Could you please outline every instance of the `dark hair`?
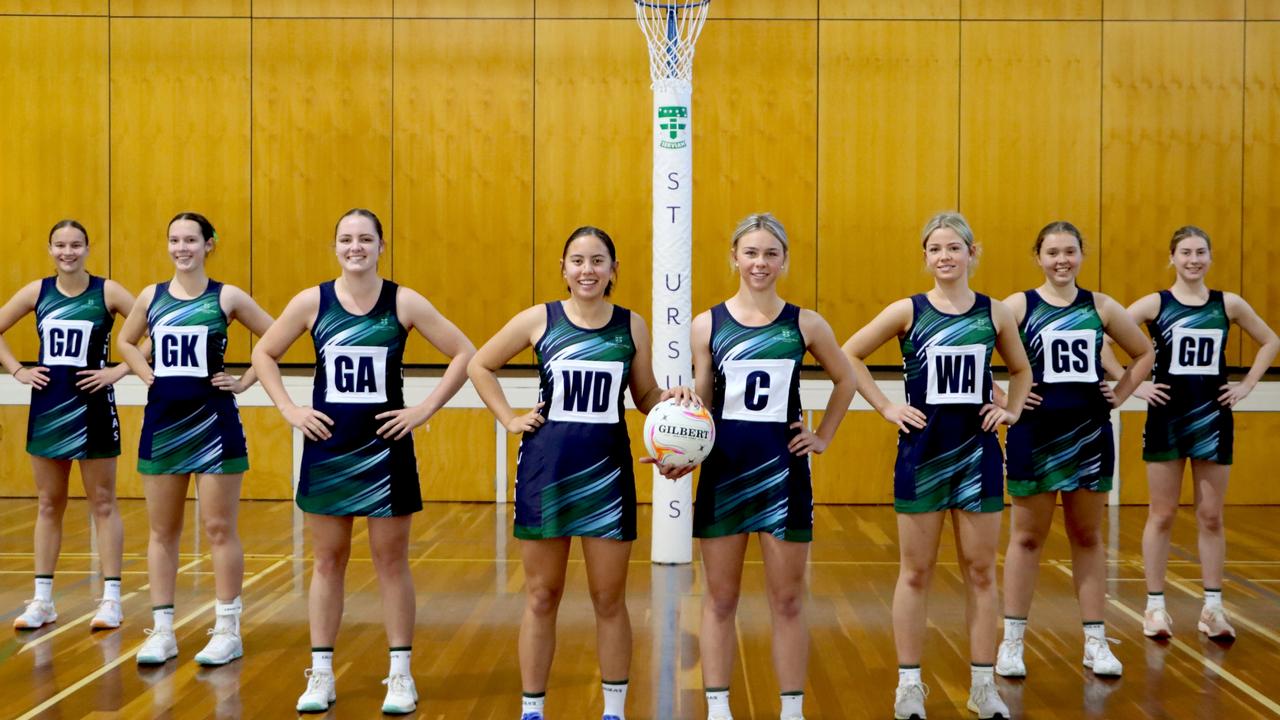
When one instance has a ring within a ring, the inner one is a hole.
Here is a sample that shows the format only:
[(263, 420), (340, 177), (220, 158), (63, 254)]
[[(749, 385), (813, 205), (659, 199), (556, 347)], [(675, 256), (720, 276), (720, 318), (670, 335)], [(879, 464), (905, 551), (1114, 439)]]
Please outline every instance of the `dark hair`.
[(1084, 240), (1078, 228), (1068, 221), (1054, 221), (1043, 227), (1039, 232), (1036, 238), (1033, 248), (1033, 254), (1039, 256), (1044, 239), (1051, 234), (1067, 234), (1073, 236), (1076, 240), (1079, 248), (1082, 253), (1084, 249)]
[(1211, 252), (1211, 240), (1205, 231), (1198, 227), (1193, 225), (1186, 225), (1175, 230), (1171, 239), (1169, 246), (1169, 250), (1171, 255), (1176, 251), (1177, 246), (1181, 241), (1191, 237), (1201, 237), (1205, 242), (1207, 247)]
[(217, 241), (217, 234), (215, 228), (206, 217), (201, 214), (194, 212), (180, 212), (169, 221), (168, 226), (180, 220), (187, 220), (195, 222), (200, 228), (203, 239), (207, 241)]
[[(570, 244), (577, 238), (591, 236), (600, 240), (605, 246), (612, 262), (616, 264), (617, 260), (615, 245), (610, 236), (603, 230), (593, 226), (583, 226), (574, 230), (565, 242), (561, 260), (565, 260)], [(610, 279), (604, 293), (606, 297), (610, 295), (615, 283)]]
[(72, 219), (64, 219), (59, 221), (50, 229), (48, 242), (51, 244), (53, 234), (61, 228), (70, 227), (77, 229), (84, 235), (86, 247), (89, 243), (89, 237), (87, 231), (79, 221)]
[(372, 211), (362, 208), (354, 208), (349, 210), (340, 217), (335, 225), (334, 233), (336, 238), (338, 227), (343, 219), (353, 215), (363, 217), (368, 219), (373, 223), (378, 239), (383, 241), (383, 230), (382, 225), (378, 217)]

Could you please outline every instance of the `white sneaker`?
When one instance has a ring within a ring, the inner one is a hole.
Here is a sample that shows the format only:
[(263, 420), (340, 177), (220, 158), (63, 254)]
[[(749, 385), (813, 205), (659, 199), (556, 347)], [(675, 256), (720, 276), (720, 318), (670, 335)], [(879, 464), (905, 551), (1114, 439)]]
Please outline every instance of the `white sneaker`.
[(14, 619), (13, 625), (14, 629), (35, 629), (56, 621), (57, 615), (53, 602), (36, 599), (29, 599), (23, 613)]
[(412, 676), (404, 674), (393, 674), (381, 682), (388, 687), (381, 710), (385, 714), (408, 714), (415, 711), (418, 695)]
[(136, 660), (139, 665), (156, 665), (163, 664), (178, 655), (178, 650), (175, 637), (171, 629), (156, 629), (148, 628), (143, 630), (148, 637), (137, 653)]
[(1001, 698), (993, 681), (985, 681), (971, 686), (970, 696), (966, 707), (979, 716), (980, 720), (989, 720), (997, 718), (1001, 720), (1009, 720), (1010, 716), (1008, 707)]
[(1144, 611), (1143, 632), (1146, 637), (1157, 639), (1166, 639), (1172, 636), (1171, 626), (1172, 626), (1171, 618), (1165, 609), (1157, 608)]
[(123, 619), (121, 604), (116, 600), (104, 598), (99, 603), (98, 610), (90, 621), (91, 629), (112, 629), (120, 627)]
[(219, 629), (215, 627), (207, 631), (211, 638), (205, 647), (195, 656), (195, 660), (198, 664), (208, 666), (221, 666), (243, 656), (243, 645), (239, 634), (236, 630), (229, 628)]
[(1227, 619), (1225, 608), (1218, 606), (1214, 607), (1204, 607), (1198, 622), (1198, 630), (1207, 635), (1210, 639), (1225, 640), (1235, 640), (1236, 632)]
[(926, 716), (924, 706), (924, 702), (929, 693), (928, 687), (922, 683), (914, 683), (906, 685), (900, 685), (895, 689), (894, 720), (925, 720)]
[(1026, 676), (1026, 668), (1023, 656), (1024, 647), (1022, 638), (1006, 637), (1001, 643), (998, 649), (998, 655), (994, 670), (999, 676), (1011, 678), (1022, 678)]
[(1110, 648), (1107, 640), (1091, 637), (1085, 640), (1084, 648), (1083, 665), (1093, 671), (1096, 676), (1117, 677), (1121, 676), (1123, 667), (1120, 661), (1115, 657)]
[(729, 716), (717, 714), (715, 715), (709, 715), (707, 720), (733, 720), (732, 716)]
[(309, 680), (305, 691), (299, 698), (296, 705), (297, 712), (326, 712), (336, 700), (335, 679), (332, 672), (324, 671), (317, 672), (307, 668), (303, 673)]

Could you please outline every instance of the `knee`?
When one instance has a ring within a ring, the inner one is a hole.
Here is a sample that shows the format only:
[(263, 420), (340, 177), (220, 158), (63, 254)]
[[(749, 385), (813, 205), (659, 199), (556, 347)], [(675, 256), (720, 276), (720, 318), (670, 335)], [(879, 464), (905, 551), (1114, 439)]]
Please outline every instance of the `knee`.
[(596, 617), (609, 618), (615, 617), (626, 612), (625, 595), (623, 591), (610, 588), (606, 590), (592, 590), (590, 594)]
[(773, 616), (779, 620), (794, 620), (801, 616), (803, 609), (803, 594), (797, 589), (788, 589), (783, 591), (771, 592), (770, 597), (770, 605)]
[(1205, 532), (1216, 533), (1220, 533), (1223, 528), (1223, 514), (1221, 509), (1210, 509), (1201, 507), (1197, 509), (1197, 519), (1200, 529)]
[(1015, 548), (1024, 552), (1029, 553), (1036, 554), (1040, 552), (1043, 546), (1043, 541), (1041, 537), (1034, 533), (1028, 532), (1015, 532), (1012, 539), (1012, 543)]
[(1165, 508), (1150, 507), (1148, 518), (1148, 525), (1161, 533), (1167, 533), (1171, 531), (1173, 526), (1176, 515), (1176, 506)]
[(61, 492), (47, 493), (41, 492), (38, 497), (38, 513), (44, 519), (51, 519), (60, 520), (64, 514), (67, 502), (67, 495)]
[(730, 620), (736, 615), (740, 594), (737, 588), (728, 588), (724, 589), (710, 590), (705, 597), (705, 607), (717, 621), (723, 622)]
[(339, 548), (318, 549), (314, 550), (313, 571), (315, 575), (325, 578), (343, 577), (350, 554), (350, 547), (341, 547)]
[(528, 589), (526, 593), (526, 605), (529, 612), (538, 617), (553, 617), (557, 612), (563, 593), (563, 587), (557, 586), (535, 586)]
[(976, 592), (981, 592), (995, 589), (995, 565), (993, 561), (983, 560), (982, 561), (970, 562), (965, 569), (965, 579), (969, 586)]
[(211, 545), (216, 546), (221, 546), (236, 541), (236, 530), (234, 522), (225, 518), (211, 518), (204, 521), (204, 528)]
[(116, 501), (113, 493), (100, 492), (90, 499), (92, 513), (97, 521), (102, 522), (111, 518), (116, 512)]
[(903, 565), (900, 570), (899, 581), (904, 587), (913, 591), (924, 592), (930, 584), (934, 568), (932, 564), (923, 565)]
[(371, 556), (376, 571), (381, 578), (407, 571), (408, 567), (407, 552), (407, 547), (389, 547), (373, 546)]
[(1083, 527), (1073, 525), (1068, 523), (1066, 529), (1069, 541), (1075, 548), (1083, 550), (1091, 550), (1101, 546), (1102, 542), (1101, 531), (1101, 527), (1094, 525)]

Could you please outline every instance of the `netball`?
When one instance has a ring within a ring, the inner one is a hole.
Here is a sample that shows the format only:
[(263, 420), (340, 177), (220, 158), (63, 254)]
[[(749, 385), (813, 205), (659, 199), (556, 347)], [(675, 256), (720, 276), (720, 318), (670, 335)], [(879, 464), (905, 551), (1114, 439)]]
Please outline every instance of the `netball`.
[(646, 448), (651, 456), (657, 460), (659, 465), (677, 467), (696, 466), (706, 458), (715, 442), (715, 424), (706, 406), (686, 407), (671, 399), (658, 404), (649, 413), (645, 421), (644, 438)]

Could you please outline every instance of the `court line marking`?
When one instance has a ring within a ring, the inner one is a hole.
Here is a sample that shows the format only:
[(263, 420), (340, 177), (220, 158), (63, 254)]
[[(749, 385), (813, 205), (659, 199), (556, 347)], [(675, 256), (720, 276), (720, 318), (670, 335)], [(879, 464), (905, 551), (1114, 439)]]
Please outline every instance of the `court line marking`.
[[(85, 614), (65, 624), (60, 624), (57, 628), (26, 643), (18, 649), (18, 654), (24, 653), (81, 624), (91, 619), (96, 614), (96, 610)], [(122, 596), (120, 602), (122, 606), (124, 602), (145, 591), (149, 590), (150, 582)], [(202, 558), (198, 558), (178, 568), (177, 572), (180, 573), (200, 563)]]
[[(1205, 667), (1269, 710), (1274, 714), (1280, 716), (1280, 704), (1272, 700), (1217, 663), (1209, 659), (1185, 642), (1175, 637), (1170, 637), (1168, 643), (1198, 661)], [(1107, 596), (1108, 603), (1139, 623), (1143, 622), (1144, 618), (1142, 614), (1134, 610), (1115, 598)], [(1071, 575), (1070, 568), (1055, 560), (1052, 565), (1067, 576)], [(1143, 642), (1148, 640), (1144, 637)]]
[[(1280, 635), (1261, 624), (1251, 620), (1239, 610), (1239, 606), (1234, 603), (1230, 603), (1231, 619), (1241, 625), (1279, 645), (1280, 645)], [(1166, 578), (1165, 583), (1193, 597), (1199, 596), (1193, 587), (1180, 580)]]
[[(17, 718), (16, 720), (31, 720), (95, 680), (136, 656), (145, 641), (132, 649), (87, 675)], [(174, 623), (175, 630), (206, 613), (214, 607), (216, 600), (212, 600), (205, 603), (180, 620)], [(241, 589), (246, 589), (278, 568), (287, 564), (288, 559), (281, 559), (259, 573), (245, 580)]]

